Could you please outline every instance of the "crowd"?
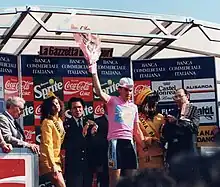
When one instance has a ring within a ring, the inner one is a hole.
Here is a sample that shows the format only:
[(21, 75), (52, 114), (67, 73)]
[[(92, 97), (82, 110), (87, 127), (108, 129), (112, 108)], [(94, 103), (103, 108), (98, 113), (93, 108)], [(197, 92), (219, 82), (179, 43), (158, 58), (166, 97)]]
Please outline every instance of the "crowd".
[(210, 156), (194, 155), (182, 155), (173, 160), (173, 166), (169, 172), (163, 170), (155, 169), (151, 169), (147, 168), (137, 172), (136, 174), (131, 177), (125, 177), (121, 179), (117, 185), (117, 187), (159, 187), (157, 186), (164, 187), (216, 187), (220, 186), (220, 182), (219, 178), (220, 174), (219, 164), (220, 158), (220, 153), (218, 152)]

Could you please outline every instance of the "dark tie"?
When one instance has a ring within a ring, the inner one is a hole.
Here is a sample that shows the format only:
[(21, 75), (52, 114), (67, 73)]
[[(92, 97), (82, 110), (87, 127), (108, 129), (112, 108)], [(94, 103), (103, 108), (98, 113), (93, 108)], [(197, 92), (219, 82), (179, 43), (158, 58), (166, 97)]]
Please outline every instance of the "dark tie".
[(23, 138), (24, 141), (25, 139), (25, 135), (23, 130), (16, 120), (14, 120), (14, 124), (15, 124), (17, 130), (22, 134)]
[(79, 128), (83, 128), (82, 123), (81, 125), (82, 119), (80, 117), (78, 120), (78, 126)]

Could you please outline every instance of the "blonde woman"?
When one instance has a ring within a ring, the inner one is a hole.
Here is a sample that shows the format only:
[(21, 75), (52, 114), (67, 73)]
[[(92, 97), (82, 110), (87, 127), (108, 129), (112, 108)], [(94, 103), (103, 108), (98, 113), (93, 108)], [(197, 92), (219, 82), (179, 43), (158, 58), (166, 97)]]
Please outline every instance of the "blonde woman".
[(62, 120), (63, 106), (62, 102), (52, 93), (50, 93), (47, 99), (44, 100), (42, 105), (41, 106), (41, 132), (40, 155), (40, 175), (44, 176), (51, 181), (51, 183), (57, 187), (66, 187), (62, 173), (61, 160), (61, 147), (65, 134), (65, 133)]

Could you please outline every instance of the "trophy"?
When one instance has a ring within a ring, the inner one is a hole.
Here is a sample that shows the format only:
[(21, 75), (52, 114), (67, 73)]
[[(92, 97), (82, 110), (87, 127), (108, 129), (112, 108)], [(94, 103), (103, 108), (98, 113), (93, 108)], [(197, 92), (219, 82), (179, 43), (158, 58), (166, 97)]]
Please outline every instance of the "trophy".
[[(91, 72), (92, 74), (92, 72), (97, 70), (96, 66), (96, 62), (97, 62), (101, 54), (101, 48), (100, 46), (101, 42), (99, 37), (97, 36), (99, 35), (94, 35), (90, 33), (74, 33), (73, 35), (76, 42), (79, 46), (83, 53), (88, 63), (90, 73)], [(82, 26), (80, 29), (80, 30), (89, 31), (90, 29), (86, 26)], [(78, 29), (77, 27), (72, 24), (71, 27), (73, 29)]]
[(187, 104), (183, 105), (183, 106), (181, 110), (181, 115), (179, 120), (177, 121), (177, 125), (180, 126), (189, 127), (192, 132), (193, 133), (197, 133), (197, 127), (193, 125), (191, 119), (195, 116), (197, 116), (197, 107), (192, 105), (193, 104)]
[(183, 105), (183, 106), (181, 110), (181, 115), (180, 119), (183, 120), (190, 120), (194, 115), (197, 110), (197, 107), (192, 105), (193, 104), (187, 104)]

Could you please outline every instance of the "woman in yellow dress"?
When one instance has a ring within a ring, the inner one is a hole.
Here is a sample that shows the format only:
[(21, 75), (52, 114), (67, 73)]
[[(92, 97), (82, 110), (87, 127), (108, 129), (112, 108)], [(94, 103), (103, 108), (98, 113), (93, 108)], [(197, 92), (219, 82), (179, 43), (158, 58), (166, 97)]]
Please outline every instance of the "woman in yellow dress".
[(40, 175), (42, 175), (46, 178), (50, 180), (52, 184), (56, 187), (66, 187), (62, 173), (61, 152), (61, 146), (64, 139), (65, 133), (63, 126), (62, 116), (63, 110), (63, 105), (61, 101), (52, 93), (48, 93), (48, 98), (44, 100), (42, 105), (41, 106), (41, 132), (40, 155), (40, 164), (39, 162)]
[(135, 102), (137, 105), (139, 110), (139, 114), (140, 126), (144, 136), (145, 138), (146, 148), (144, 151), (138, 144), (137, 146), (137, 150), (139, 162), (139, 167), (140, 169), (147, 168), (163, 168), (164, 166), (164, 154), (162, 146), (160, 141), (162, 128), (165, 121), (163, 115), (159, 113), (157, 113), (157, 108), (156, 108), (159, 100), (159, 96), (157, 92), (153, 91), (149, 88), (148, 87), (146, 88), (140, 92), (136, 98)]

